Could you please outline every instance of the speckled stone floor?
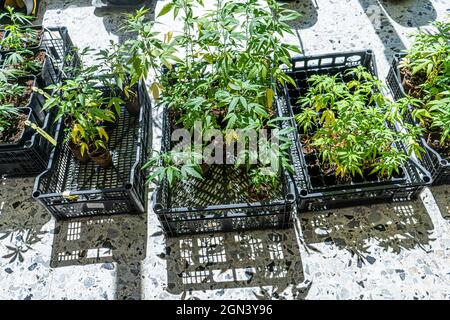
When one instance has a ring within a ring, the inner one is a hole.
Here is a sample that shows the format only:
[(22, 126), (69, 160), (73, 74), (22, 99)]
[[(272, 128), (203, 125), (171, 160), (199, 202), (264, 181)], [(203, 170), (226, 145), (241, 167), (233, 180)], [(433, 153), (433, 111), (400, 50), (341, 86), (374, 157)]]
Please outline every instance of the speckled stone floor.
[[(450, 299), (450, 195), (448, 186), (425, 189), (418, 201), (411, 202), (351, 208), (297, 216), (295, 229), (223, 234), (165, 239), (153, 212), (139, 216), (120, 216), (57, 222), (30, 197), (34, 179), (4, 179), (0, 181), (0, 299), (382, 299)], [(291, 24), (297, 36), (288, 36), (287, 40), (302, 47), (305, 54), (370, 48), (375, 52), (380, 78), (386, 77), (392, 53), (409, 45), (408, 35), (418, 27), (427, 27), (428, 21), (445, 18), (450, 6), (448, 0), (409, 0), (397, 1), (379, 0), (307, 0), (290, 2), (288, 6), (300, 12), (304, 17)], [(91, 0), (44, 0), (40, 18), (45, 25), (66, 25), (74, 43), (80, 47), (90, 46), (97, 48), (107, 46), (110, 39), (121, 41), (124, 37), (118, 27), (123, 10), (110, 11), (94, 7)], [(160, 120), (155, 118), (154, 147), (158, 147)], [(148, 1), (148, 6), (157, 11), (161, 9), (165, 1)], [(161, 24), (163, 31), (176, 28), (176, 24)]]

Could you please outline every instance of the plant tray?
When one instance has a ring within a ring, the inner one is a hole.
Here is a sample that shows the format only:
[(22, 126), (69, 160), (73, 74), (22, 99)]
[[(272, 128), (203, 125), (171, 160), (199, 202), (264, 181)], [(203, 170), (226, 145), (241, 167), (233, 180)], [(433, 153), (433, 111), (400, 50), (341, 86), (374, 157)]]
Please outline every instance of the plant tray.
[[(209, 169), (205, 172), (203, 180), (192, 178), (187, 181), (180, 182), (170, 188), (167, 179), (163, 180), (157, 187), (153, 195), (153, 208), (160, 222), (165, 233), (169, 236), (189, 235), (193, 234), (275, 228), (287, 228), (291, 226), (293, 209), (295, 205), (295, 196), (294, 185), (285, 171), (280, 176), (282, 184), (279, 190), (273, 190), (270, 200), (262, 202), (251, 202), (248, 198), (248, 181), (240, 170), (231, 165), (211, 165)], [(163, 114), (162, 141), (161, 152), (170, 151), (171, 135), (167, 109), (164, 109)]]
[[(317, 159), (317, 155), (304, 154), (298, 127), (295, 121), (291, 119), (293, 127), (297, 129), (291, 136), (294, 142), (291, 148), (292, 162), (295, 168), (294, 179), (296, 186), (299, 211), (316, 211), (334, 208), (393, 201), (404, 201), (416, 198), (420, 191), (431, 181), (430, 174), (419, 164), (413, 160), (409, 160), (407, 164), (402, 168), (400, 175), (389, 180), (381, 180), (375, 177), (369, 178), (354, 179), (350, 182), (344, 183), (326, 179), (319, 166), (319, 172), (311, 172), (311, 167), (307, 167), (312, 158)], [(343, 72), (350, 68), (362, 65), (368, 69), (373, 75), (378, 76), (372, 52), (368, 51), (338, 53), (304, 57), (297, 57), (293, 59), (293, 68), (285, 71), (297, 82), (297, 89), (288, 84), (282, 88), (284, 92), (284, 98), (279, 100), (280, 113), (286, 116), (293, 117), (301, 108), (297, 103), (298, 98), (306, 92), (308, 88), (307, 79), (314, 74), (341, 74), (343, 79)], [(402, 144), (396, 144), (397, 149), (407, 152)]]
[[(430, 172), (433, 180), (433, 185), (450, 184), (450, 159), (447, 159), (442, 156), (435, 150), (429, 146), (423, 136), (420, 138), (423, 149), (426, 151), (421, 154), (422, 159), (421, 160), (422, 165)], [(387, 83), (393, 95), (394, 99), (398, 100), (399, 99), (406, 96), (406, 94), (403, 88), (401, 76), (398, 66), (401, 59), (406, 54), (396, 54), (392, 62), (387, 78)], [(410, 107), (410, 112), (405, 115), (405, 121), (418, 126), (421, 125), (415, 121), (412, 116), (412, 107)]]
[(110, 134), (109, 147), (111, 151), (114, 165), (108, 169), (102, 169), (91, 161), (84, 165), (75, 159), (64, 140), (64, 126), (61, 118), (59, 122), (61, 133), (58, 138), (58, 146), (52, 151), (47, 170), (37, 177), (34, 185), (33, 196), (57, 219), (63, 219), (76, 217), (134, 213), (143, 213), (145, 209), (145, 173), (141, 169), (148, 155), (151, 138), (151, 107), (150, 98), (146, 89), (145, 83), (141, 82), (138, 91), (141, 108), (139, 116), (135, 117), (128, 114), (124, 106), (117, 125)]
[[(0, 175), (6, 175), (12, 177), (34, 176), (43, 172), (47, 167), (51, 151), (54, 149), (50, 142), (44, 138), (39, 133), (35, 132), (30, 134), (24, 135), (20, 143), (13, 146), (9, 145), (0, 146)], [(48, 76), (52, 83), (59, 81), (63, 78), (63, 69), (67, 77), (71, 74), (65, 71), (72, 66), (78, 65), (79, 59), (77, 55), (67, 31), (66, 27), (57, 27), (53, 28), (46, 28), (42, 45), (52, 58), (48, 60), (48, 68), (44, 67), (41, 77), (35, 80), (35, 85), (41, 87), (44, 85), (41, 81)], [(43, 98), (40, 94), (33, 93), (27, 106), (33, 110), (34, 122), (53, 137), (55, 138), (60, 129), (58, 124), (54, 123), (52, 114), (42, 112)]]

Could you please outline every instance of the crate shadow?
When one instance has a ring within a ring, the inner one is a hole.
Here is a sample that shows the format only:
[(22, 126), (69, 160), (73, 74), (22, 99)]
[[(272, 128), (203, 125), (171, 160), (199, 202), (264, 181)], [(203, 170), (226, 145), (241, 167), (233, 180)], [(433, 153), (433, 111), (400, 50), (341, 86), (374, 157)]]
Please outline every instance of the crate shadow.
[(349, 251), (352, 255), (356, 255), (359, 261), (365, 261), (367, 256), (370, 252), (370, 242), (375, 241), (380, 248), (397, 254), (404, 250), (412, 250), (419, 247), (425, 250), (427, 245), (436, 239), (429, 238), (434, 228), (432, 221), (421, 200), (408, 202), (376, 205), (363, 207), (347, 208), (321, 212), (309, 212), (300, 214), (300, 222), (306, 247), (314, 251), (318, 250), (313, 245), (317, 243), (327, 243)]
[(48, 232), (42, 229), (50, 221), (51, 216), (35, 201), (31, 197), (34, 178), (12, 179), (2, 179), (0, 176), (0, 265), (9, 264), (17, 262), (22, 263), (27, 253), (32, 250), (35, 245), (41, 242), (43, 238)]
[(380, 3), (383, 7), (388, 15), (397, 23), (405, 27), (419, 27), (428, 25), (430, 22), (435, 21), (437, 17), (437, 13), (433, 5), (430, 0), (399, 0), (395, 1), (389, 0), (380, 0)]
[[(291, 229), (272, 231), (257, 231), (241, 233), (232, 233), (171, 238), (166, 239), (166, 252), (168, 279), (168, 291), (173, 294), (185, 293), (194, 290), (209, 290), (254, 287), (261, 287), (261, 294), (273, 297), (278, 293), (282, 292), (291, 285), (295, 287), (304, 281), (303, 269), (295, 231)], [(303, 298), (307, 292), (299, 297), (301, 290), (298, 290), (296, 298)], [(272, 289), (271, 293), (262, 287), (270, 286)]]
[(395, 53), (406, 49), (406, 48), (395, 28), (390, 21), (383, 9), (383, 5), (377, 0), (359, 0), (362, 7), (369, 20), (372, 24), (375, 32), (384, 46), (384, 53), (387, 60), (391, 61)]
[(91, 264), (106, 264), (107, 268), (116, 269), (116, 294), (115, 299), (141, 299), (141, 261), (145, 258), (147, 241), (147, 222), (146, 215), (124, 215), (122, 216), (112, 216), (84, 218), (56, 222), (51, 258), (51, 267), (55, 268), (71, 266), (79, 266)]
[(432, 187), (431, 190), (438, 207), (443, 218), (447, 220), (450, 220), (450, 190), (449, 192), (450, 187), (447, 185), (444, 185), (440, 186)]

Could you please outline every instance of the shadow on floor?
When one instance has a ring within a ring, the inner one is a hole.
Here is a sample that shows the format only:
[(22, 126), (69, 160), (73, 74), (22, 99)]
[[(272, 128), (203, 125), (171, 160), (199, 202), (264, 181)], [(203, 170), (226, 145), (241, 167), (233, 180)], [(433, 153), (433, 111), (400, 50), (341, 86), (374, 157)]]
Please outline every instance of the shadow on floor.
[(403, 250), (411, 250), (419, 247), (425, 250), (427, 245), (433, 240), (430, 236), (434, 227), (431, 219), (421, 201), (417, 200), (413, 202), (396, 203), (376, 205), (365, 207), (345, 208), (332, 211), (301, 213), (300, 220), (306, 248), (313, 251), (318, 251), (313, 244), (318, 243), (325, 243), (336, 246), (340, 249), (345, 249), (358, 257), (358, 262), (370, 261), (366, 258), (370, 253), (370, 247), (369, 242), (375, 240), (378, 247), (390, 252), (399, 253)]
[(64, 0), (46, 0), (41, 6), (38, 16), (36, 20), (36, 24), (41, 24), (46, 10), (63, 10), (72, 7), (90, 7), (95, 6), (94, 14), (98, 17), (102, 18), (106, 31), (118, 37), (119, 44), (133, 36), (122, 31), (121, 28), (125, 20), (124, 14), (129, 13), (133, 13), (135, 10), (144, 6), (149, 9), (148, 18), (150, 20), (154, 20), (155, 16), (155, 8), (158, 0), (146, 0), (142, 5), (132, 6), (127, 8), (113, 7), (107, 7), (101, 6), (102, 0), (74, 0), (70, 1)]
[(77, 266), (102, 263), (106, 265), (107, 269), (116, 269), (116, 294), (115, 299), (141, 299), (141, 261), (145, 258), (147, 239), (147, 226), (146, 215), (125, 215), (123, 216), (83, 218), (56, 222), (51, 258), (51, 267)]
[(298, 30), (310, 28), (316, 24), (318, 20), (318, 6), (315, 0), (298, 0), (294, 1), (280, 1), (285, 3), (285, 8), (298, 12), (301, 16), (299, 19), (288, 22), (290, 26), (294, 29)]
[[(207, 290), (252, 287), (260, 287), (259, 292), (254, 292), (256, 298), (263, 299), (277, 299), (284, 294), (292, 295), (296, 299), (301, 299), (305, 297), (310, 286), (305, 287), (303, 270), (299, 249), (294, 229), (274, 231), (258, 231), (242, 233), (233, 233), (172, 238), (167, 239), (166, 246), (166, 253), (168, 277), (168, 292), (175, 294), (182, 293), (182, 297), (192, 290)], [(290, 291), (286, 289), (291, 286)]]
[(372, 24), (375, 32), (380, 39), (384, 46), (384, 53), (388, 62), (392, 61), (394, 54), (406, 49), (406, 48), (399, 35), (395, 29), (391, 22), (385, 13), (379, 1), (375, 0), (359, 0), (363, 10)]
[(392, 19), (399, 24), (405, 27), (419, 27), (428, 25), (431, 22), (436, 20), (437, 14), (435, 9), (432, 4), (430, 0), (398, 0), (394, 1), (390, 0), (379, 0), (380, 3), (388, 15)]
[(450, 188), (447, 184), (442, 186), (431, 187), (431, 191), (432, 193), (438, 206), (442, 216), (445, 219), (450, 220)]
[(35, 201), (31, 197), (34, 179), (33, 178), (17, 179), (2, 179), (0, 176), (0, 264), (22, 263), (27, 252), (31, 251), (36, 244), (39, 243), (47, 232), (42, 230), (45, 224), (49, 222), (51, 218), (50, 214)]

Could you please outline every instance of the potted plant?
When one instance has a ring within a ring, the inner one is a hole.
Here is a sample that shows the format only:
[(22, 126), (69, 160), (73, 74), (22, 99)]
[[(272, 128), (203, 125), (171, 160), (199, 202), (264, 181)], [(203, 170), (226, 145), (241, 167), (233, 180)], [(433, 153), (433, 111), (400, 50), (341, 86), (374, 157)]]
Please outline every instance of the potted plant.
[[(2, 145), (0, 149), (0, 175), (11, 177), (32, 176), (41, 173), (47, 166), (51, 152), (55, 143), (55, 139), (59, 132), (59, 125), (53, 123), (53, 114), (49, 112), (42, 112), (43, 95), (32, 91), (33, 86), (41, 87), (57, 81), (68, 65), (69, 58), (65, 54), (72, 54), (72, 43), (64, 27), (48, 29), (49, 37), (46, 42), (47, 53), (43, 48), (35, 50), (30, 48), (25, 49), (21, 46), (18, 50), (1, 54), (2, 60), (2, 68), (0, 68), (0, 105), (12, 105), (18, 113), (18, 116), (24, 118), (26, 114), (28, 119), (20, 119), (20, 126), (25, 130), (18, 141)], [(12, 121), (7, 121), (13, 124), (7, 130), (17, 127), (13, 116)], [(17, 26), (21, 23), (16, 21)]]
[(392, 68), (388, 76), (390, 86), (398, 100), (410, 104), (410, 110), (405, 115), (411, 123), (415, 123), (425, 130), (420, 140), (423, 146), (423, 150), (417, 154), (427, 168), (432, 174), (436, 184), (450, 183), (450, 61), (450, 22), (433, 22), (434, 32), (419, 31), (414, 37), (412, 46), (403, 54), (395, 57)]
[(401, 123), (407, 131), (397, 129), (398, 124), (401, 120), (401, 114), (407, 110), (407, 103), (394, 103), (384, 96), (382, 82), (378, 79), (371, 51), (363, 51), (294, 58), (294, 68), (285, 71), (296, 79), (297, 86), (288, 85), (284, 87), (287, 104), (285, 113), (293, 116), (297, 133), (294, 137), (296, 144), (292, 151), (296, 162), (295, 178), (300, 195), (299, 206), (300, 210), (321, 210), (364, 203), (374, 203), (382, 201), (397, 201), (413, 199), (431, 179), (429, 172), (413, 159), (412, 153), (420, 151), (422, 147), (415, 141), (421, 130), (407, 123)]
[[(297, 48), (280, 41), (283, 34), (292, 30), (285, 22), (297, 18), (297, 13), (285, 9), (275, 1), (215, 1), (212, 9), (196, 17), (196, 5), (203, 6), (202, 1), (170, 1), (163, 7), (158, 17), (173, 12), (175, 19), (181, 14), (184, 24), (182, 34), (172, 38), (171, 32), (164, 37), (170, 40), (169, 47), (177, 51), (177, 57), (164, 55), (158, 60), (165, 70), (158, 73), (157, 100), (164, 106), (163, 145), (161, 152), (147, 162), (147, 166), (150, 170), (149, 181), (156, 181), (158, 185), (154, 200), (154, 208), (166, 232), (171, 235), (212, 231), (226, 231), (250, 228), (287, 227), (290, 221), (290, 207), (293, 201), (287, 171), (291, 169), (288, 152), (289, 140), (286, 135), (293, 129), (286, 127), (274, 134), (280, 140), (279, 149), (275, 150), (266, 145), (234, 152), (216, 160), (224, 162), (226, 157), (234, 160), (232, 164), (219, 164), (210, 161), (203, 151), (209, 148), (226, 153), (226, 146), (245, 141), (236, 131), (249, 133), (264, 130), (275, 132), (286, 119), (277, 117), (275, 82), (294, 81), (278, 67), (283, 63), (290, 65), (290, 52), (300, 52)], [(184, 128), (193, 133), (215, 132), (223, 138), (222, 142), (215, 137), (205, 138), (200, 144), (201, 152), (190, 144), (180, 152), (178, 143), (170, 143), (171, 133)], [(207, 200), (202, 204), (194, 200), (204, 196)], [(274, 170), (269, 169), (266, 164), (274, 164)], [(188, 217), (193, 224), (182, 221)], [(200, 122), (202, 129), (195, 129)]]
[(46, 89), (52, 91), (51, 95), (41, 89), (33, 88), (46, 97), (46, 99), (43, 110), (49, 110), (56, 109), (55, 122), (62, 118), (67, 136), (67, 143), (73, 154), (80, 162), (85, 163), (90, 159), (102, 167), (107, 168), (112, 165), (111, 157), (106, 143), (109, 137), (106, 129), (108, 125), (116, 123), (117, 118), (120, 114), (120, 100), (113, 96), (115, 92), (107, 92), (103, 91), (98, 87), (100, 82), (95, 78), (94, 73), (98, 70), (98, 66), (95, 65), (87, 68), (82, 67), (76, 77), (57, 84), (48, 86)]
[(2, 30), (0, 30), (0, 53), (5, 53), (17, 50), (24, 49), (35, 51), (40, 48), (43, 38), (44, 32), (42, 26), (33, 26), (31, 22), (32, 17), (26, 15), (20, 12), (15, 12), (12, 7), (6, 7), (6, 12), (0, 14), (0, 19), (7, 18), (12, 22), (4, 26)]
[[(103, 73), (109, 75), (104, 78), (106, 85), (114, 88), (118, 88), (122, 91), (120, 96), (123, 100), (128, 111), (134, 115), (139, 115), (140, 103), (137, 98), (137, 85), (139, 81), (146, 80), (150, 73), (157, 74), (159, 68), (158, 61), (164, 61), (168, 64), (167, 59), (177, 59), (173, 54), (173, 49), (162, 40), (157, 37), (160, 33), (153, 31), (153, 26), (154, 22), (148, 20), (146, 16), (149, 10), (141, 7), (135, 14), (126, 14), (126, 24), (122, 27), (125, 32), (137, 36), (127, 40), (122, 44), (118, 44), (112, 41), (109, 48), (100, 50), (97, 54), (97, 60)], [(160, 87), (156, 80), (150, 86), (151, 91), (157, 99)], [(172, 39), (166, 37), (167, 42)]]
[(19, 109), (18, 109), (11, 105), (0, 104), (0, 145), (7, 144), (17, 142), (21, 137), (25, 129), (24, 123), (27, 119), (25, 114), (19, 113)]

